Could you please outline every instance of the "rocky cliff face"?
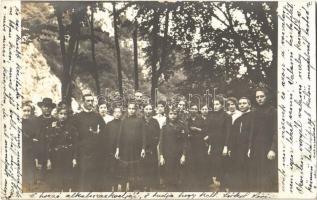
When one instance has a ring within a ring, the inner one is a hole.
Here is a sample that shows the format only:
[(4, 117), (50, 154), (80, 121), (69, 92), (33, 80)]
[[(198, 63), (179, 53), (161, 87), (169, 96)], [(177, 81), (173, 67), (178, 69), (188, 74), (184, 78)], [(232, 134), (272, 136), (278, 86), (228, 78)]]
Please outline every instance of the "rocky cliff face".
[[(23, 95), (25, 100), (31, 100), (35, 105), (45, 97), (51, 97), (56, 104), (61, 100), (61, 79), (63, 68), (61, 52), (59, 41), (57, 22), (52, 5), (48, 3), (32, 3), (28, 2), (22, 4), (22, 32), (23, 38), (27, 38), (22, 45), (22, 59), (24, 76), (23, 83)], [(108, 32), (112, 30), (110, 26), (106, 30), (98, 31), (95, 34), (102, 39), (96, 41), (95, 46), (96, 58), (98, 69), (99, 80), (101, 91), (101, 95), (107, 95), (109, 90), (115, 92), (118, 88), (117, 71), (117, 64), (114, 43), (114, 39)], [(76, 106), (76, 100), (79, 104), (82, 99), (82, 90), (89, 89), (96, 94), (96, 82), (92, 76), (93, 66), (91, 51), (91, 41), (88, 39), (82, 39), (79, 44), (78, 57), (74, 65), (74, 73), (71, 81), (73, 86), (72, 95)], [(133, 95), (134, 91), (134, 69), (132, 41), (131, 35), (120, 37), (120, 43), (123, 82), (123, 86), (126, 96)], [(138, 42), (139, 78), (139, 82), (140, 90), (144, 91), (147, 96), (149, 96), (151, 86), (149, 72), (149, 67), (145, 61), (145, 56), (142, 51), (146, 44), (140, 38)], [(169, 83), (160, 85), (159, 97), (166, 97), (162, 94), (174, 87)], [(64, 26), (70, 25), (65, 12)], [(86, 27), (81, 27), (84, 34), (90, 34)], [(99, 22), (96, 17), (95, 26), (102, 26), (103, 22)], [(66, 34), (64, 38), (69, 39), (69, 35)], [(109, 15), (101, 14), (103, 18)]]
[[(53, 99), (54, 103), (60, 101), (61, 97), (61, 83), (58, 77), (51, 72), (51, 69), (43, 55), (40, 52), (32, 42), (28, 44), (22, 44), (22, 50), (23, 54), (22, 59), (23, 72), (24, 76), (23, 81), (23, 98), (26, 100), (31, 100), (33, 103), (35, 105), (45, 97), (49, 97)], [(36, 110), (38, 113), (38, 108)]]

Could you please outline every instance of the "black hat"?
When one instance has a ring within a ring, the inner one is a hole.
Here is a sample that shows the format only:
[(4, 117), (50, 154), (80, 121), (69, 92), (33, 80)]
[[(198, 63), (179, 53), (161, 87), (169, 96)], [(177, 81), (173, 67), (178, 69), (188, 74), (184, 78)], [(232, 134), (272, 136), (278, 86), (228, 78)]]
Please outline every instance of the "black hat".
[(42, 102), (38, 102), (37, 105), (40, 107), (45, 106), (53, 108), (57, 107), (56, 106), (56, 104), (52, 102), (52, 99), (50, 98), (43, 98)]

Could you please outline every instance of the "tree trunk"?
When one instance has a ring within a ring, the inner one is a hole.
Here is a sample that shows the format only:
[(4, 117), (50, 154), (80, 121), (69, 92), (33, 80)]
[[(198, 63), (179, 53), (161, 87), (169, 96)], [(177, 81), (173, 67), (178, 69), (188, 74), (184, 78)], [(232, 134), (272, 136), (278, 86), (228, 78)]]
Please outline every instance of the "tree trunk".
[(122, 98), (123, 96), (122, 77), (122, 69), (121, 62), (120, 49), (118, 36), (117, 27), (117, 17), (118, 17), (116, 13), (115, 2), (113, 2), (113, 8), (114, 26), (114, 33), (115, 41), (116, 53), (117, 61), (118, 85), (119, 92), (121, 96)]
[(72, 20), (70, 28), (70, 38), (67, 53), (67, 65), (64, 69), (64, 72), (66, 87), (65, 101), (69, 106), (71, 102), (71, 96), (72, 94), (71, 89), (72, 91), (71, 82), (71, 76), (70, 76), (72, 60), (73, 60), (74, 53), (76, 41), (77, 41), (79, 37), (80, 27), (80, 15), (83, 14), (79, 12), (81, 11), (75, 11), (72, 15)]
[(155, 102), (155, 89), (156, 89), (158, 85), (158, 81), (159, 77), (157, 73), (158, 69), (157, 70), (158, 54), (158, 47), (157, 40), (159, 29), (159, 14), (157, 10), (154, 10), (154, 14), (152, 34), (152, 50), (151, 63), (152, 67), (151, 80), (151, 98), (152, 102)]
[(162, 45), (161, 56), (160, 69), (158, 71), (157, 76), (160, 77), (160, 76), (166, 68), (167, 52), (168, 52), (167, 48), (168, 40), (168, 36), (169, 20), (169, 15), (170, 11), (168, 10), (167, 9), (165, 16), (164, 33)]
[(96, 86), (96, 89), (97, 95), (100, 95), (100, 86), (99, 77), (98, 66), (96, 61), (95, 52), (95, 44), (94, 27), (94, 12), (93, 5), (91, 5), (91, 18), (90, 22), (91, 34), (91, 50), (92, 54), (93, 68), (93, 72), (92, 74), (94, 78)]
[(78, 57), (79, 45), (80, 39), (78, 38), (76, 42), (75, 53), (75, 55), (70, 66), (70, 75), (68, 75), (72, 78), (73, 76), (75, 65), (76, 62)]
[(79, 41), (80, 27), (80, 22), (84, 13), (84, 10), (75, 10), (72, 14), (71, 18), (70, 33), (70, 38), (68, 44), (67, 50), (66, 51), (65, 38), (65, 29), (63, 23), (63, 9), (65, 9), (62, 4), (54, 4), (55, 12), (57, 17), (59, 32), (61, 50), (63, 66), (62, 78), (61, 79), (62, 84), (61, 88), (62, 92), (62, 101), (69, 105), (71, 104), (72, 86), (72, 74), (75, 63), (77, 58)]
[(57, 6), (55, 6), (55, 11), (56, 13), (59, 30), (59, 35), (61, 51), (63, 66), (62, 78), (61, 84), (62, 100), (65, 101), (67, 88), (67, 76), (68, 72), (67, 67), (68, 66), (67, 61), (68, 63), (67, 58), (65, 44), (65, 32), (62, 20), (63, 16), (62, 9)]
[(69, 83), (67, 86), (67, 91), (69, 91), (68, 101), (66, 101), (70, 104), (69, 105), (71, 104), (71, 97), (72, 91), (73, 87), (72, 89), (73, 84), (72, 86), (73, 74), (74, 70), (78, 56), (79, 44), (79, 38), (77, 38), (76, 43), (74, 55), (72, 59), (70, 64), (69, 77), (70, 78)]
[(138, 25), (136, 20), (135, 23), (135, 28), (133, 32), (133, 40), (134, 56), (134, 84), (135, 82), (134, 88), (136, 91), (139, 90), (139, 86), (138, 69), (138, 47), (137, 40), (138, 34), (137, 36), (138, 32)]

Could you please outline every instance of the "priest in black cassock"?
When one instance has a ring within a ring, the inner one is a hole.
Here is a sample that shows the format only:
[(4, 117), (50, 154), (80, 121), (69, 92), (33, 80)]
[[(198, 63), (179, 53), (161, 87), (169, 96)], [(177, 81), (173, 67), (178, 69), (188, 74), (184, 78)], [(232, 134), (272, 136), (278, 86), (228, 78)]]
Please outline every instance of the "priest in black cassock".
[(259, 192), (274, 192), (278, 191), (278, 177), (277, 158), (276, 160), (277, 152), (277, 112), (275, 108), (268, 103), (268, 90), (260, 88), (256, 90), (255, 95), (257, 106), (254, 112), (253, 124), (254, 128), (252, 132), (250, 143), (250, 150), (249, 154), (251, 161), (251, 185), (253, 186), (252, 190)]
[(140, 162), (145, 156), (145, 134), (143, 134), (143, 124), (142, 120), (136, 116), (136, 103), (132, 102), (129, 102), (128, 107), (128, 114), (126, 118), (122, 121), (117, 140), (117, 147), (115, 157), (119, 159), (120, 169), (121, 176), (123, 177), (123, 185), (126, 191), (132, 191), (136, 188), (140, 186)]
[(102, 142), (102, 133), (104, 132), (105, 124), (104, 120), (99, 113), (94, 110), (94, 99), (93, 95), (89, 92), (84, 92), (83, 99), (84, 102), (82, 111), (74, 116), (74, 123), (77, 128), (78, 132), (78, 154), (79, 176), (80, 179), (79, 184), (79, 191), (87, 192), (96, 191), (102, 191), (102, 175), (100, 174), (103, 167), (104, 154), (104, 150), (105, 146)]
[(232, 166), (230, 186), (230, 191), (246, 192), (250, 190), (250, 185), (249, 181), (251, 177), (249, 175), (250, 171), (249, 167), (250, 161), (248, 157), (249, 143), (251, 133), (253, 129), (253, 114), (250, 109), (251, 108), (251, 104), (250, 100), (246, 97), (241, 97), (238, 103), (239, 110), (242, 112), (242, 115), (235, 120), (231, 130), (229, 150), (231, 151), (232, 162)]

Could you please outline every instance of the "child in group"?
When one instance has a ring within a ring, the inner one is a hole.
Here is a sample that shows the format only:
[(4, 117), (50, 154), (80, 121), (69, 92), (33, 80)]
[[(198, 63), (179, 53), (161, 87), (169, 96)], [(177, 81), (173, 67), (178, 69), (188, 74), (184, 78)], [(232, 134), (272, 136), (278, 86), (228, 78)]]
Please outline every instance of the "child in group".
[(48, 138), (49, 141), (48, 146), (49, 151), (48, 160), (51, 165), (52, 174), (51, 187), (51, 191), (61, 191), (66, 192), (70, 191), (74, 189), (74, 169), (77, 165), (77, 139), (78, 135), (76, 129), (69, 120), (71, 111), (66, 105), (62, 105), (59, 107), (57, 107), (57, 121), (53, 123), (51, 128), (49, 129)]

